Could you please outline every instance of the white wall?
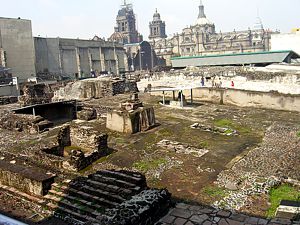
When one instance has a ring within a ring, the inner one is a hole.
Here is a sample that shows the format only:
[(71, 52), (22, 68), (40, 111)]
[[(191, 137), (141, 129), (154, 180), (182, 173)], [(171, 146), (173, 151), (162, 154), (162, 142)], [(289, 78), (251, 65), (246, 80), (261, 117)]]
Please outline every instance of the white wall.
[(300, 55), (300, 32), (296, 32), (298, 33), (279, 34), (273, 34), (271, 37), (271, 49), (272, 51), (283, 50), (292, 50), (298, 54)]

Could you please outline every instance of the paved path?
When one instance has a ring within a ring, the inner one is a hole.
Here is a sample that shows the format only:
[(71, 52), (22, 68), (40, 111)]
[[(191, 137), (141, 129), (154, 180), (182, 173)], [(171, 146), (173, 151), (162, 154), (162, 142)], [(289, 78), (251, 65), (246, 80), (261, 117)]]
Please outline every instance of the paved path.
[(171, 209), (168, 214), (159, 221), (156, 225), (203, 225), (214, 225), (212, 224), (221, 225), (287, 225), (294, 224), (300, 225), (300, 221), (296, 222), (292, 222), (286, 219), (277, 219), (269, 220), (245, 215), (222, 210), (218, 210), (211, 208), (206, 208), (199, 206), (194, 206), (182, 203), (178, 203), (175, 208)]

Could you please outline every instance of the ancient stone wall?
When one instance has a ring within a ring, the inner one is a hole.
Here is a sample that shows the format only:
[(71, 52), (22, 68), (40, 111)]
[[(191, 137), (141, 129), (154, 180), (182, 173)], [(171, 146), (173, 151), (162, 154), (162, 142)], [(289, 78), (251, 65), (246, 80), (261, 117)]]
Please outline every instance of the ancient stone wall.
[(86, 99), (101, 98), (109, 96), (115, 96), (113, 95), (123, 94), (127, 92), (138, 92), (137, 85), (135, 81), (123, 80), (114, 80), (110, 78), (98, 78), (96, 79), (89, 79), (73, 82), (75, 83), (70, 83), (65, 87), (61, 88), (55, 92), (53, 99), (54, 101), (61, 100), (69, 100), (73, 99), (80, 100)]
[(0, 160), (0, 184), (14, 187), (22, 191), (30, 194), (39, 195), (45, 195), (51, 187), (51, 185), (54, 181), (54, 176), (45, 172), (40, 170), (40, 168), (31, 168), (16, 164), (16, 161), (7, 162), (3, 160)]
[[(200, 101), (204, 101), (211, 102), (219, 104), (232, 105), (243, 107), (265, 108), (266, 109), (280, 110), (293, 111), (300, 112), (300, 95), (283, 94), (276, 92), (263, 92), (242, 90), (232, 89), (227, 89), (205, 88), (197, 88), (193, 90), (193, 98)], [(190, 89), (183, 92), (187, 99), (191, 98), (190, 97)], [(168, 92), (170, 93), (166, 93), (166, 96), (172, 98), (172, 92)], [(163, 95), (159, 92), (154, 93), (150, 93), (153, 95)]]
[(19, 97), (19, 101), (22, 106), (28, 106), (37, 104), (50, 103), (53, 96), (53, 92), (52, 94), (48, 86), (44, 84), (25, 84), (23, 88), (23, 95)]
[(18, 97), (14, 96), (8, 96), (6, 97), (0, 97), (0, 105), (4, 105), (8, 104), (17, 103), (18, 101)]
[(133, 111), (123, 111), (118, 110), (112, 111), (107, 113), (107, 125), (106, 123), (107, 128), (116, 131), (124, 133), (128, 133), (131, 134), (147, 130), (154, 126), (155, 126), (155, 119), (154, 108), (152, 107), (141, 107)]
[(12, 130), (16, 130), (21, 132), (38, 133), (43, 131), (43, 130), (47, 129), (53, 125), (52, 123), (40, 116), (27, 115), (23, 114), (16, 114), (12, 112), (7, 112), (0, 117), (0, 127), (4, 129)]

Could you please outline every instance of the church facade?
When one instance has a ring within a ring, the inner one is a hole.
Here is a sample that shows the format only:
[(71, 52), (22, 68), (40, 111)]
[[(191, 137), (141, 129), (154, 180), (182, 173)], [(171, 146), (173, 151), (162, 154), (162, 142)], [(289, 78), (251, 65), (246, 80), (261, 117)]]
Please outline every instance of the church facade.
[(191, 56), (225, 54), (231, 54), (247, 52), (253, 52), (270, 51), (270, 41), (272, 32), (264, 29), (259, 18), (253, 29), (243, 30), (245, 31), (221, 32), (216, 32), (215, 25), (205, 16), (204, 6), (201, 1), (199, 8), (199, 14), (195, 24), (185, 28), (179, 33), (170, 38), (166, 38), (166, 34), (160, 36), (160, 32), (165, 31), (165, 27), (163, 25), (163, 29), (159, 29), (160, 26), (157, 26), (159, 31), (155, 37), (153, 27), (151, 24), (163, 23), (160, 18), (160, 15), (154, 14), (154, 19), (150, 24), (150, 34), (149, 38), (152, 46), (158, 56), (166, 59), (167, 64), (170, 65), (172, 57), (185, 56)]

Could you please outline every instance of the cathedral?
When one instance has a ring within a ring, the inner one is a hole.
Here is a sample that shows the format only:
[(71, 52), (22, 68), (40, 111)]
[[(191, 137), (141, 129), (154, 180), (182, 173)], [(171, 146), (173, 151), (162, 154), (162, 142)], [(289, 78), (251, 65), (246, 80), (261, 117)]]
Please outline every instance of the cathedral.
[(136, 20), (134, 12), (132, 6), (132, 4), (128, 4), (127, 5), (126, 0), (124, 0), (124, 3), (119, 11), (116, 20), (116, 24), (115, 31), (108, 40), (111, 41), (116, 42), (124, 44), (138, 43), (142, 41), (143, 41), (143, 36), (139, 33), (138, 32), (136, 28)]
[(150, 21), (150, 34), (149, 38), (152, 46), (158, 56), (165, 59), (169, 66), (171, 57), (186, 56), (190, 56), (226, 54), (232, 54), (246, 52), (253, 52), (270, 51), (270, 40), (272, 32), (265, 30), (259, 18), (253, 29), (247, 28), (249, 30), (228, 32), (221, 32), (217, 33), (213, 22), (212, 22), (206, 17), (203, 4), (201, 0), (199, 7), (199, 13), (196, 22), (192, 25), (183, 29), (181, 33), (177, 33), (172, 37), (166, 39), (165, 28), (165, 22), (162, 21), (159, 13), (155, 12), (152, 23)]

